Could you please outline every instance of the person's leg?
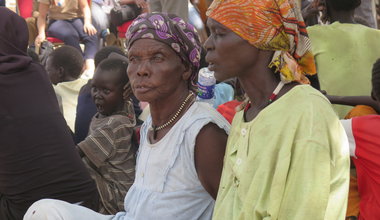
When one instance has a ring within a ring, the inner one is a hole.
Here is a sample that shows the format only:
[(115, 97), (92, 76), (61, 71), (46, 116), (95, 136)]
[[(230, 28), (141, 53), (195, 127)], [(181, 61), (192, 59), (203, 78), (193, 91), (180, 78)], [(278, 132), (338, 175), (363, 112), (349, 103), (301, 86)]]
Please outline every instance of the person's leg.
[(96, 34), (91, 36), (84, 32), (84, 28), (83, 19), (78, 18), (72, 20), (71, 23), (74, 28), (79, 36), (80, 41), (85, 45), (84, 54), (84, 58), (87, 59), (94, 59), (96, 53), (98, 48), (97, 47), (97, 36)]
[(170, 14), (175, 14), (182, 18), (187, 22), (189, 21), (189, 17), (188, 0), (161, 0), (162, 8), (162, 12), (166, 12)]
[(103, 215), (93, 211), (93, 210), (77, 205), (68, 203), (64, 201), (51, 199), (44, 199), (36, 202), (29, 208), (24, 216), (23, 220), (83, 220), (111, 220), (113, 217), (113, 215)]
[(48, 28), (47, 33), (48, 36), (57, 38), (61, 40), (67, 45), (73, 46), (74, 47), (81, 51), (82, 51), (80, 47), (80, 41), (79, 34), (71, 23), (70, 21), (62, 20), (58, 20), (51, 22)]
[(100, 5), (95, 2), (92, 2), (91, 6), (92, 22), (92, 23), (99, 33), (103, 30), (109, 28), (109, 20), (107, 15)]
[(97, 34), (91, 36), (84, 32), (83, 25), (84, 27), (83, 20), (78, 18), (77, 19), (73, 19), (71, 23), (76, 30), (79, 36), (80, 40), (84, 45), (84, 50), (85, 68), (83, 73), (84, 75), (83, 76), (87, 78), (92, 78), (95, 69), (94, 60), (95, 55), (98, 50), (98, 38)]
[(107, 35), (107, 29), (109, 28), (110, 22), (109, 17), (103, 9), (101, 5), (100, 5), (95, 2), (94, 1), (91, 5), (92, 23), (96, 29), (97, 30), (98, 40), (98, 48), (102, 48), (104, 40)]

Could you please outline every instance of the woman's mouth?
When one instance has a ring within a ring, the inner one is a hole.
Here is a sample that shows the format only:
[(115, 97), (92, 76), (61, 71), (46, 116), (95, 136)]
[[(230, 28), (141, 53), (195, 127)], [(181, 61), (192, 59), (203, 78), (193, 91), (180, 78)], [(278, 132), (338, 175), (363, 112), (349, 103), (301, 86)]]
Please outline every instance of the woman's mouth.
[(149, 91), (151, 89), (149, 87), (143, 86), (135, 86), (134, 91), (138, 93), (145, 93)]

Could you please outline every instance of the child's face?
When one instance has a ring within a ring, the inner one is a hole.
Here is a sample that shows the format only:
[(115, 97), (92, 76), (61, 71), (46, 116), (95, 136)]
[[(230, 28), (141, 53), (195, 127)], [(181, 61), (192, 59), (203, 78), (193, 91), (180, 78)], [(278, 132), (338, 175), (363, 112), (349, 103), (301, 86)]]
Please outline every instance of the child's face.
[(110, 115), (115, 112), (122, 110), (124, 102), (123, 99), (123, 86), (119, 74), (112, 71), (108, 71), (97, 69), (95, 73), (93, 78), (91, 82), (92, 85), (91, 94), (98, 111), (100, 113), (104, 115)]
[(61, 75), (63, 74), (62, 72), (62, 68), (56, 68), (53, 63), (53, 60), (50, 56), (47, 60), (46, 65), (46, 70), (50, 79), (51, 83), (55, 85), (56, 85), (61, 82)]

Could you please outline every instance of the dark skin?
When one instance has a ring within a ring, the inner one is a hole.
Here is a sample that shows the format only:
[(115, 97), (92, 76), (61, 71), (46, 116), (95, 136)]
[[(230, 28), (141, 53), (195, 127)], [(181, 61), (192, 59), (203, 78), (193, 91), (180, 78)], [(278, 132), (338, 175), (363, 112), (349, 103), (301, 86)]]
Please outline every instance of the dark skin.
[(91, 82), (91, 94), (95, 104), (99, 113), (103, 115), (108, 116), (115, 112), (122, 110), (124, 104), (123, 93), (124, 91), (122, 82), (126, 80), (119, 73), (114, 71), (104, 70), (98, 68), (95, 73), (93, 78)]
[[(191, 74), (191, 69), (183, 63), (180, 57), (167, 45), (152, 39), (140, 39), (133, 43), (128, 53), (129, 63), (127, 72), (130, 80), (132, 91), (138, 99), (149, 103), (153, 125), (159, 126), (171, 119), (190, 92), (189, 87), (189, 82)], [(200, 131), (196, 139), (195, 148), (195, 166), (200, 182), (207, 192), (215, 199), (217, 194), (223, 165), (223, 160), (227, 138), (227, 134), (221, 129), (214, 124), (210, 123), (203, 127)], [(173, 123), (161, 130), (157, 131), (156, 138), (154, 136), (153, 131), (148, 131), (148, 138), (151, 143), (156, 143), (164, 137), (175, 124), (193, 104), (195, 97), (193, 96), (187, 103), (181, 113)]]
[(361, 105), (365, 105), (369, 106), (373, 108), (379, 113), (380, 111), (380, 103), (376, 100), (369, 96), (340, 96), (326, 95), (326, 96), (330, 101), (333, 104), (347, 105), (352, 106)]
[(342, 11), (338, 11), (333, 8), (329, 2), (329, 0), (326, 0), (327, 10), (327, 17), (331, 24), (332, 23), (338, 21), (338, 22), (343, 23), (352, 23), (352, 24), (356, 23), (354, 17), (354, 12), (355, 10)]
[(50, 80), (52, 84), (57, 85), (58, 83), (71, 81), (76, 80), (76, 79), (66, 72), (65, 68), (61, 66), (57, 67), (53, 62), (53, 58), (51, 56), (47, 58), (46, 65), (46, 70), (49, 76)]
[[(245, 40), (223, 25), (213, 19), (209, 18), (207, 22), (208, 27), (210, 28), (211, 34), (205, 43), (205, 47), (207, 51), (206, 61), (210, 63), (209, 68), (215, 71), (215, 76), (217, 80), (222, 81), (233, 77), (237, 77), (244, 90), (250, 99), (254, 101), (251, 106), (245, 114), (245, 121), (252, 121), (268, 104), (268, 99), (280, 81), (278, 77), (274, 74), (272, 70), (267, 67), (271, 60), (273, 55), (272, 51), (259, 50), (251, 45)], [(276, 98), (278, 99), (292, 88), (299, 83), (290, 83), (285, 85)]]
[[(123, 94), (125, 90), (131, 90), (127, 86), (125, 89), (122, 82), (127, 80), (125, 80), (126, 76), (122, 75), (118, 72), (111, 71), (105, 70), (98, 68), (95, 73), (93, 78), (91, 81), (91, 94), (94, 101), (96, 105), (98, 112), (102, 115), (106, 116), (110, 115), (115, 112), (122, 110), (124, 103), (124, 99)], [(81, 158), (85, 156), (81, 149), (77, 146), (76, 148)]]
[(314, 2), (309, 5), (309, 7), (305, 8), (302, 12), (304, 18), (307, 19), (312, 16), (318, 15), (320, 10), (322, 13), (322, 18), (321, 18), (324, 22), (328, 21), (331, 23), (333, 23), (337, 21), (341, 23), (357, 23), (355, 22), (354, 13), (355, 10), (342, 11), (344, 10), (339, 11), (335, 10), (331, 5), (328, 0), (315, 0)]

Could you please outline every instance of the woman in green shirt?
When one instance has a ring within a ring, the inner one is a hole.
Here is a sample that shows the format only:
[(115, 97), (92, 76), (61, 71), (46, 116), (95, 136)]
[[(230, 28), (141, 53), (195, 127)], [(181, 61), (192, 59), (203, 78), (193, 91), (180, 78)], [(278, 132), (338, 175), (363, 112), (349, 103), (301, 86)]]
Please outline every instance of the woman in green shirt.
[(285, 219), (294, 220), (303, 219), (344, 219), (346, 208), (349, 178), (349, 158), (347, 138), (342, 127), (329, 102), (321, 93), (310, 86), (305, 75), (315, 75), (314, 57), (310, 52), (310, 44), (303, 20), (294, 0), (214, 0), (208, 11), (208, 25), (212, 33), (205, 44), (207, 51), (206, 60), (210, 63), (209, 68), (214, 71), (217, 79), (221, 81), (233, 77), (238, 78), (249, 99), (244, 108), (235, 115), (227, 146), (222, 176), (213, 217), (214, 220), (224, 219), (228, 220)]

